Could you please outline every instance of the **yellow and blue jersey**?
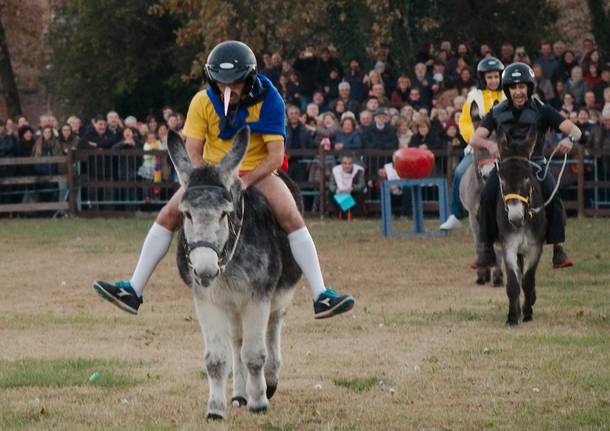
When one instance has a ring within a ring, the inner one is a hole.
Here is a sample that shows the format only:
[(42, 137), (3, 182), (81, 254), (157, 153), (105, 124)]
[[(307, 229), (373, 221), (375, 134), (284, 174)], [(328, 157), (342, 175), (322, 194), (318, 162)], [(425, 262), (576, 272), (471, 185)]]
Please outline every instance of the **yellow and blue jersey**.
[(203, 159), (210, 164), (217, 164), (230, 149), (234, 143), (232, 137), (242, 125), (249, 125), (251, 129), (250, 141), (246, 155), (239, 170), (246, 172), (254, 169), (268, 156), (267, 143), (274, 141), (284, 141), (285, 116), (284, 105), (278, 92), (265, 77), (257, 76), (267, 87), (267, 93), (263, 99), (248, 106), (241, 107), (238, 119), (238, 124), (234, 124), (230, 130), (221, 130), (221, 117), (223, 108), (215, 94), (209, 89), (198, 92), (193, 98), (190, 104), (183, 132), (185, 136), (190, 137), (204, 141)]

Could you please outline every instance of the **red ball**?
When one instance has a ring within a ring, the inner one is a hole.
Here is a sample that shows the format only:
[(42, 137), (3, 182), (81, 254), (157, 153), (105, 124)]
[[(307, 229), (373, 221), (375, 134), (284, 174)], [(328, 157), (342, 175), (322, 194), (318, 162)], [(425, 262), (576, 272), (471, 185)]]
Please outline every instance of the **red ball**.
[(401, 179), (415, 179), (424, 178), (430, 175), (434, 168), (435, 161), (433, 153), (430, 150), (421, 148), (401, 148), (393, 153), (393, 165)]

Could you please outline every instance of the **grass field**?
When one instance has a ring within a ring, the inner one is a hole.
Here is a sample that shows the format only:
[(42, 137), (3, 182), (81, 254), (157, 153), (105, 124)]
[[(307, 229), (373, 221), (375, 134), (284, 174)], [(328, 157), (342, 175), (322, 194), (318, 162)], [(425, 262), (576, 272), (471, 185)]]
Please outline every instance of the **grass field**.
[[(310, 220), (309, 224), (319, 250), (327, 282), (337, 290), (353, 292), (358, 304), (348, 315), (315, 322), (308, 290), (301, 281), (288, 315), (283, 340), (283, 365), (279, 387), (267, 414), (254, 415), (242, 410), (231, 410), (225, 423), (206, 423), (207, 381), (202, 370), (203, 345), (189, 290), (179, 280), (172, 252), (161, 264), (147, 288), (139, 317), (131, 316), (102, 301), (90, 287), (93, 278), (114, 279), (130, 275), (150, 220), (0, 220), (0, 227), (0, 430), (171, 430), (175, 429), (246, 430), (605, 430), (610, 429), (610, 220), (569, 220), (568, 251), (578, 264), (567, 270), (551, 270), (549, 248), (545, 252), (538, 275), (538, 301), (534, 309), (534, 321), (510, 330), (504, 327), (508, 303), (504, 289), (474, 286), (474, 273), (466, 267), (473, 257), (469, 233), (464, 229), (442, 239), (383, 239), (378, 220), (347, 222)], [(99, 380), (88, 381), (93, 372), (99, 372)]]

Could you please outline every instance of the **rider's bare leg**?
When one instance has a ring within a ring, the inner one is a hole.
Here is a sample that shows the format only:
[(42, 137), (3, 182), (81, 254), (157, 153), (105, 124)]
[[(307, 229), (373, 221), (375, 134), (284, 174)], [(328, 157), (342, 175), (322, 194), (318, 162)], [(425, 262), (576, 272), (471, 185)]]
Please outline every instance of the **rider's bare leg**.
[(296, 262), (302, 270), (311, 290), (314, 301), (326, 290), (315, 245), (311, 236), (298, 209), (290, 191), (282, 179), (275, 175), (269, 175), (256, 183), (254, 187), (266, 197), (277, 220), (284, 231), (288, 233), (288, 237), (291, 249)]
[(181, 222), (181, 215), (178, 209), (184, 191), (182, 186), (172, 197), (160, 211), (155, 221), (151, 227), (144, 241), (136, 267), (130, 281), (132, 287), (137, 295), (141, 297), (145, 286), (156, 267), (168, 251), (171, 244), (173, 233), (179, 226)]

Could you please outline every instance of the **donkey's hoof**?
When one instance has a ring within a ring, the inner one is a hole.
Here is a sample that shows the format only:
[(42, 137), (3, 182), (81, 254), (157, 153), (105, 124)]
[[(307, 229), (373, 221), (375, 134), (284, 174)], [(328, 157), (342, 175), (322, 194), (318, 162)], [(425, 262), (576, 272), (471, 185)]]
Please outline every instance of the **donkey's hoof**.
[(530, 316), (524, 316), (523, 321), (524, 322), (528, 322), (533, 321), (533, 315), (528, 315)]
[(216, 421), (223, 420), (224, 418), (223, 416), (215, 413), (208, 413), (207, 416), (207, 420), (210, 421)]
[(247, 402), (246, 398), (239, 396), (237, 396), (232, 398), (232, 405), (234, 408), (238, 408), (242, 407), (247, 406)]
[(277, 385), (268, 385), (266, 391), (267, 399), (271, 399), (275, 393), (277, 389)]
[(487, 282), (484, 279), (484, 278), (477, 277), (477, 279), (475, 281), (476, 284), (480, 286), (485, 284)]
[(492, 281), (493, 283), (493, 287), (503, 287), (504, 283), (503, 281), (503, 277), (501, 274), (498, 276), (494, 276)]
[(252, 413), (259, 414), (263, 414), (267, 412), (267, 405), (263, 405), (259, 407), (250, 407), (249, 409)]
[(518, 321), (516, 320), (508, 319), (505, 324), (507, 326), (505, 327), (511, 328), (516, 327), (518, 325)]

